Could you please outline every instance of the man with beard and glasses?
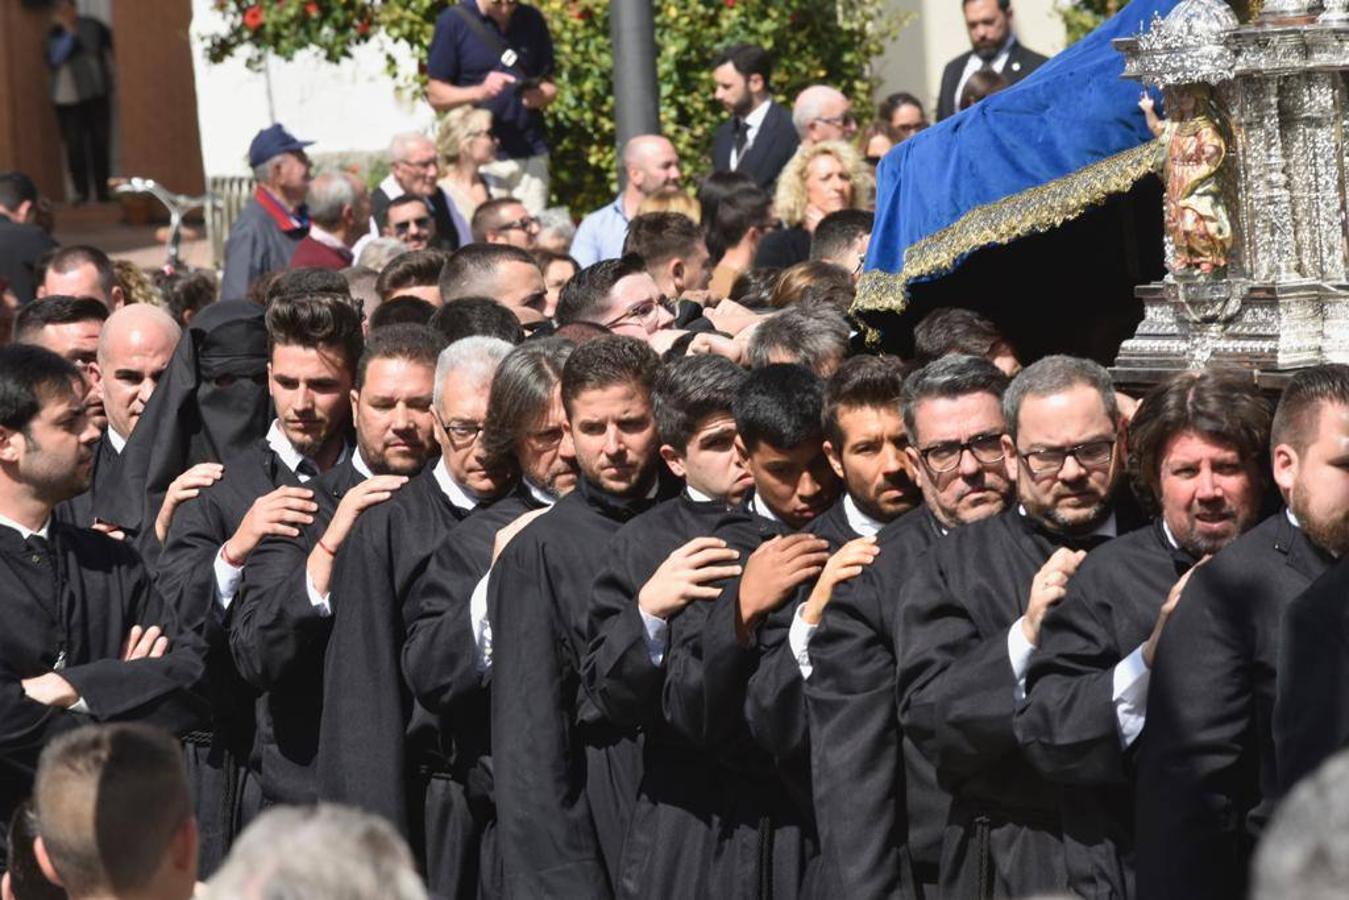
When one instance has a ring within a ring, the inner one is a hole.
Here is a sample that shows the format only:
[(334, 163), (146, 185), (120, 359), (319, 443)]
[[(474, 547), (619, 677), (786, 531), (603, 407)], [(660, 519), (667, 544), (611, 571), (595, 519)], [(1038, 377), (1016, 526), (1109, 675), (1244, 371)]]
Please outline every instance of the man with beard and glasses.
[(315, 767), (323, 694), (323, 659), (332, 623), (331, 593), (335, 560), (363, 510), (389, 499), (437, 453), (432, 412), (434, 369), (444, 339), (425, 326), (401, 324), (371, 331), (355, 371), (355, 385), (349, 394), (357, 444), (345, 460), (313, 481), (314, 521), (298, 527), (299, 535), (275, 534), (266, 536), (249, 557), (230, 620), (229, 647), (241, 676), (260, 693), (253, 761), (260, 768), (263, 803), (305, 803), (316, 799)]
[(512, 540), (494, 564), (487, 603), (494, 637), (491, 694), (493, 750), (499, 843), (507, 895), (609, 896), (638, 786), (641, 762), (636, 735), (597, 718), (580, 685), (591, 585), (608, 558), (607, 543), (622, 525), (669, 495), (662, 487), (661, 464), (650, 393), (660, 364), (653, 350), (634, 338), (606, 335), (577, 348), (568, 359), (562, 375), (561, 395), (581, 476), (574, 490)]
[[(1146, 728), (1137, 748), (1136, 799), (1137, 895), (1141, 897), (1231, 897), (1245, 894), (1251, 853), (1279, 795), (1283, 761), (1276, 761), (1272, 723), (1277, 691), (1307, 689), (1296, 666), (1289, 681), (1280, 670), (1281, 623), (1292, 601), (1321, 576), (1346, 546), (1349, 483), (1343, 475), (1344, 447), (1349, 438), (1349, 365), (1326, 365), (1299, 371), (1285, 387), (1274, 416), (1271, 433), (1273, 479), (1288, 507), (1260, 523), (1194, 571), (1158, 642), (1148, 695)], [(1279, 717), (1301, 718), (1284, 708)], [(1318, 682), (1310, 690), (1327, 690)]]
[(732, 117), (716, 128), (713, 134), (711, 154), (714, 172), (739, 172), (750, 176), (758, 186), (771, 191), (782, 168), (795, 152), (799, 141), (789, 110), (773, 100), (769, 88), (774, 60), (764, 48), (751, 44), (738, 44), (725, 48), (713, 62), (712, 76), (715, 86), (714, 97)]
[(825, 865), (839, 877), (839, 888), (857, 896), (935, 896), (948, 797), (937, 785), (933, 767), (900, 728), (896, 692), (898, 596), (927, 550), (953, 530), (1002, 512), (1013, 489), (1005, 467), (1001, 438), (1006, 429), (1001, 400), (1008, 379), (982, 357), (954, 355), (932, 362), (905, 378), (899, 399), (907, 442), (905, 451), (923, 497), (923, 505), (877, 532), (877, 558), (853, 579), (837, 584), (809, 647), (810, 676), (805, 685), (810, 729), (814, 803)]
[[(73, 364), (45, 348), (18, 345), (0, 348), (0, 573), (5, 587), (0, 599), (0, 772), (0, 818), (7, 821), (31, 791), (40, 753), (56, 736), (90, 722), (143, 721), (183, 734), (198, 725), (202, 706), (189, 692), (202, 675), (202, 647), (191, 631), (181, 628), (171, 606), (161, 601), (140, 559), (123, 542), (52, 519), (52, 507), (88, 488), (98, 431), (88, 416), (84, 394), (89, 390)], [(6, 851), (0, 838), (0, 868)]]
[[(269, 535), (296, 537), (318, 511), (312, 481), (350, 456), (351, 410), (349, 395), (362, 347), (361, 322), (352, 307), (339, 299), (300, 297), (274, 300), (266, 312), (267, 386), (276, 414), (265, 436), (224, 465), (214, 464), (212, 483), (182, 489), (196, 495), (183, 497), (168, 529), (157, 568), (159, 588), (185, 621), (191, 622), (208, 643), (207, 681), (213, 716), (211, 728), (188, 742), (187, 761), (200, 831), (200, 868), (207, 876), (221, 864), (235, 835), (259, 811), (260, 799), (255, 774), (247, 765), (254, 738), (254, 692), (240, 677), (228, 648), (229, 617), (246, 565), (258, 545)], [(190, 479), (178, 478), (175, 485), (192, 484)]]
[(996, 516), (959, 529), (935, 544), (901, 592), (897, 643), (901, 727), (936, 768), (938, 781), (953, 797), (942, 841), (940, 891), (948, 896), (1020, 896), (1041, 891), (1088, 891), (1104, 883), (1123, 894), (1124, 872), (1078, 866), (1076, 834), (1067, 834), (1057, 789), (1036, 772), (1017, 744), (1013, 718), (1045, 613), (1060, 599), (1087, 550), (1114, 536), (1121, 525), (1114, 498), (1124, 467), (1121, 420), (1109, 374), (1094, 361), (1051, 355), (1020, 372), (1002, 397), (1008, 433), (1001, 438), (1008, 479), (1015, 480), (1017, 504)]
[(1196, 566), (1257, 524), (1266, 481), (1270, 410), (1251, 379), (1232, 372), (1187, 372), (1150, 390), (1130, 423), (1131, 458), (1144, 504), (1156, 511), (1155, 521), (1091, 552), (1071, 580), (1065, 598), (1048, 612), (1041, 625), (1039, 643), (1027, 674), (1026, 701), (1016, 711), (1016, 734), (1024, 755), (1041, 775), (1060, 786), (1065, 832), (1082, 845), (1080, 852), (1107, 860), (1121, 859), (1131, 885), (1133, 849), (1133, 749), (1146, 720), (1150, 672), (1164, 627)]

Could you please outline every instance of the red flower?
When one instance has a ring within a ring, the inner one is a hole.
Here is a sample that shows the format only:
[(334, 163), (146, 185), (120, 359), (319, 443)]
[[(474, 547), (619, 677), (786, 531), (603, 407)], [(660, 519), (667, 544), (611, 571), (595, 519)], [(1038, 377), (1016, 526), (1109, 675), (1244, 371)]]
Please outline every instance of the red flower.
[(264, 19), (264, 15), (262, 9), (257, 5), (253, 5), (246, 9), (243, 15), (243, 23), (246, 28), (255, 31), (262, 26)]
[(736, 4), (736, 0), (724, 0), (724, 5), (728, 8), (734, 8)]
[(304, 8), (307, 15), (311, 17), (317, 16), (319, 13), (319, 4), (311, 1), (311, 2), (306, 3)]
[(356, 25), (356, 30), (359, 35), (364, 36), (368, 34), (372, 25), (369, 20), (361, 20)]

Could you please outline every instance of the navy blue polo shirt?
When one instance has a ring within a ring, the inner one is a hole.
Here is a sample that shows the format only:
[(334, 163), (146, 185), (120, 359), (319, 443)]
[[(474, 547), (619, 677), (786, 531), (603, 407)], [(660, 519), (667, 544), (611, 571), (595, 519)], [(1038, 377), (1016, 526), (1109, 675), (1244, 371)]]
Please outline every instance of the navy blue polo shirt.
[[(482, 13), (474, 0), (463, 0), (458, 6), (483, 25), (487, 33), (498, 36), (518, 57), (510, 67), (502, 62), (503, 48), (484, 40), (451, 6), (438, 16), (429, 52), (427, 72), (430, 78), (461, 87), (480, 85), (491, 71), (506, 71), (520, 79), (551, 76), (555, 67), (553, 43), (544, 18), (537, 8), (523, 3), (516, 7), (504, 35), (493, 20)], [(548, 152), (541, 111), (526, 109), (518, 91), (511, 86), (483, 105), (493, 113), (493, 132), (498, 139), (500, 155), (507, 158), (522, 158)]]

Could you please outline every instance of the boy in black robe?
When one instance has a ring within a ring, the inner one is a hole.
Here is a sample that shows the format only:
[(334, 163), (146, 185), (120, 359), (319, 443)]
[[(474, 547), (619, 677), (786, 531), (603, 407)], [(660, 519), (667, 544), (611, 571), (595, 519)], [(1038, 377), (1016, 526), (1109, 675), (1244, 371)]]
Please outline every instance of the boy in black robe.
[(437, 365), (433, 404), (435, 435), (442, 454), (390, 500), (362, 514), (334, 564), (331, 629), (324, 664), (322, 717), (316, 765), (320, 799), (357, 806), (383, 815), (411, 839), (415, 854), (423, 861), (429, 889), (441, 896), (477, 896), (477, 829), (465, 798), (468, 775), (487, 744), (486, 723), (468, 715), (435, 718), (413, 702), (402, 676), (401, 657), (408, 622), (414, 617), (414, 591), (436, 546), (448, 539), (456, 525), (492, 503), (507, 485), (503, 473), (486, 468), (479, 442), (493, 374), (513, 346), (495, 337), (467, 337), (442, 350)]
[(424, 326), (398, 325), (372, 331), (361, 357), (351, 398), (358, 446), (346, 461), (311, 482), (318, 507), (312, 524), (301, 527), (299, 537), (266, 537), (248, 559), (230, 622), (230, 649), (240, 673), (261, 695), (257, 705), (257, 728), (253, 756), (264, 804), (313, 802), (317, 789), (314, 769), (323, 700), (323, 658), (331, 626), (334, 560), (363, 510), (388, 499), (435, 454), (432, 407), (435, 361), (444, 339)]
[(808, 648), (812, 674), (805, 684), (811, 743), (814, 804), (825, 865), (839, 878), (838, 887), (848, 896), (936, 897), (942, 835), (950, 799), (937, 785), (934, 769), (899, 726), (896, 686), (896, 638), (899, 594), (929, 548), (952, 530), (1002, 512), (1013, 489), (1003, 462), (1001, 439), (1005, 426), (1001, 401), (1007, 378), (983, 357), (952, 355), (933, 362), (905, 379), (900, 400), (909, 446), (905, 449), (923, 494), (924, 505), (884, 527), (877, 536), (878, 558), (854, 579), (837, 585)]
[(901, 593), (897, 642), (900, 725), (935, 766), (940, 785), (953, 795), (942, 846), (940, 888), (943, 897), (1023, 896), (1041, 891), (1093, 892), (1104, 882), (1121, 895), (1126, 885), (1117, 860), (1081, 860), (1072, 852), (1081, 836), (1066, 833), (1057, 790), (1032, 768), (1017, 744), (1012, 719), (1045, 611), (1061, 598), (1087, 547), (1114, 535), (1118, 521), (1112, 498), (1124, 467), (1121, 423), (1109, 374), (1093, 361), (1051, 355), (1022, 371), (1003, 397), (1009, 435), (1001, 437), (1008, 478), (1016, 478), (1018, 506), (957, 530), (934, 545)]
[(298, 536), (300, 527), (311, 524), (318, 507), (307, 484), (350, 454), (351, 410), (349, 396), (362, 343), (359, 317), (347, 304), (321, 299), (277, 300), (266, 311), (268, 387), (277, 414), (264, 438), (232, 459), (216, 481), (182, 502), (174, 512), (157, 568), (159, 590), (207, 644), (207, 684), (212, 710), (212, 728), (188, 737), (187, 762), (200, 832), (200, 869), (206, 877), (221, 864), (235, 835), (259, 809), (258, 787), (247, 766), (253, 740), (255, 692), (239, 677), (228, 647), (228, 621), (246, 561), (266, 535)]
[(1091, 551), (1069, 584), (1067, 596), (1044, 617), (1038, 646), (1027, 673), (1027, 696), (1016, 712), (1016, 733), (1026, 758), (1043, 775), (1061, 786), (1065, 819), (1083, 817), (1096, 825), (1065, 830), (1095, 837), (1081, 852), (1112, 853), (1127, 861), (1133, 859), (1132, 750), (1145, 723), (1150, 669), (1159, 637), (1195, 563), (1222, 548), (1259, 521), (1271, 411), (1252, 381), (1228, 373), (1190, 373), (1181, 374), (1148, 392), (1130, 423), (1130, 446), (1146, 504), (1160, 514), (1154, 522)]
[(661, 500), (660, 461), (650, 393), (660, 362), (648, 345), (628, 337), (608, 336), (589, 342), (573, 351), (563, 372), (561, 397), (567, 412), (569, 434), (582, 475), (577, 488), (511, 540), (494, 565), (487, 601), (493, 634), (491, 701), (497, 828), (507, 895), (590, 897), (611, 895), (611, 872), (617, 864), (640, 772), (640, 750), (633, 734), (602, 720), (586, 699), (580, 680), (591, 586), (606, 557), (607, 542), (622, 525)]
[[(1280, 792), (1272, 723), (1276, 691), (1284, 687), (1279, 656), (1281, 621), (1291, 602), (1330, 567), (1335, 554), (1349, 548), (1342, 535), (1349, 494), (1340, 461), (1349, 432), (1349, 366), (1327, 365), (1304, 370), (1291, 378), (1278, 403), (1271, 430), (1273, 479), (1288, 506), (1237, 539), (1193, 573), (1159, 640), (1149, 688), (1146, 727), (1138, 748), (1136, 808), (1137, 883), (1139, 897), (1228, 897), (1244, 895), (1252, 850)], [(1292, 681), (1286, 690), (1321, 691), (1326, 686)]]
[(98, 430), (86, 413), (86, 385), (73, 365), (44, 348), (18, 345), (0, 348), (0, 575), (6, 586), (0, 605), (4, 626), (0, 631), (0, 816), (7, 820), (30, 791), (40, 751), (53, 736), (91, 721), (145, 721), (182, 733), (197, 727), (204, 709), (190, 691), (203, 675), (202, 648), (194, 634), (181, 628), (172, 607), (160, 601), (139, 558), (123, 542), (52, 519), (53, 506), (87, 489)]

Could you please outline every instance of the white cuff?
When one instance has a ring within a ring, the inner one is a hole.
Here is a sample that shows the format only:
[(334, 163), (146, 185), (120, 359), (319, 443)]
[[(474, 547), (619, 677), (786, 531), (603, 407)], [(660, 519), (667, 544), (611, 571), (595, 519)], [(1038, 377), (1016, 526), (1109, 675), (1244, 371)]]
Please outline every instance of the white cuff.
[(477, 583), (471, 595), (469, 610), (471, 631), (474, 639), (475, 655), (475, 667), (480, 675), (484, 674), (491, 668), (492, 658), (492, 633), (491, 624), (488, 618), (488, 588), (490, 576), (490, 570)]
[(662, 664), (664, 654), (667, 648), (668, 632), (668, 623), (663, 619), (650, 615), (638, 606), (638, 610), (645, 630), (645, 642), (649, 658), (653, 666), (658, 667)]
[(1142, 644), (1127, 657), (1115, 666), (1113, 672), (1113, 692), (1112, 697), (1122, 749), (1127, 749), (1137, 738), (1143, 729), (1145, 722), (1150, 673), (1143, 656)]
[(90, 714), (90, 710), (84, 698), (80, 697), (68, 708), (69, 711), (84, 714)]
[(214, 559), (213, 566), (215, 578), (215, 594), (217, 602), (223, 611), (227, 611), (237, 593), (242, 576), (243, 568), (232, 565), (224, 559), (224, 545), (222, 544)]
[(803, 680), (808, 680), (814, 668), (808, 656), (808, 646), (818, 626), (805, 621), (803, 617), (804, 603), (797, 607), (790, 626), (788, 637), (789, 648), (798, 666)]
[(306, 568), (306, 574), (305, 581), (307, 594), (309, 601), (321, 617), (325, 618), (331, 615), (330, 594), (326, 595), (320, 595), (311, 577)]
[(1026, 697), (1025, 680), (1029, 664), (1035, 648), (1025, 636), (1022, 626), (1025, 620), (1024, 616), (1013, 623), (1008, 633), (1007, 642), (1007, 649), (1010, 663), (1017, 683), (1014, 694), (1017, 703), (1023, 703)]

